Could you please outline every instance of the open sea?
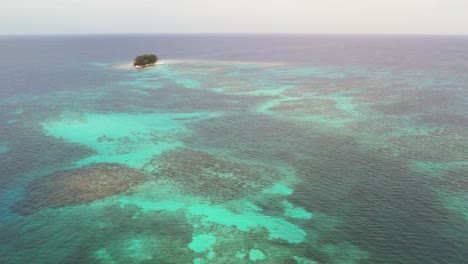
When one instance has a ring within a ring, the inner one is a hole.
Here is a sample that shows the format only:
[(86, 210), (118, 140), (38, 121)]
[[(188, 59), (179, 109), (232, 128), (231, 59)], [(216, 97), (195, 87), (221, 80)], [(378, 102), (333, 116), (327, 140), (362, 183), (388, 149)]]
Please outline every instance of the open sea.
[[(0, 44), (0, 264), (41, 264), (214, 263), (345, 264), (349, 263), (458, 264), (468, 263), (468, 37), (329, 35), (114, 35), (58, 36), (1, 36)], [(131, 67), (134, 57), (146, 53), (156, 53), (161, 60), (157, 65), (140, 70)]]

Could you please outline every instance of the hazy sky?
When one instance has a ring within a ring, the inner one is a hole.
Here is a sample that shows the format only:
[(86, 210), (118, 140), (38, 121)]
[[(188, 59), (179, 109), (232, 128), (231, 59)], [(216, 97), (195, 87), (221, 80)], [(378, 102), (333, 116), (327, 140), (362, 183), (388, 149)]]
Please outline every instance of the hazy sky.
[(219, 0), (39, 0), (0, 0), (0, 34), (101, 33), (246, 33), (254, 32), (317, 33), (350, 33), (431, 34), (468, 34), (468, 0), (233, 0), (229, 1)]

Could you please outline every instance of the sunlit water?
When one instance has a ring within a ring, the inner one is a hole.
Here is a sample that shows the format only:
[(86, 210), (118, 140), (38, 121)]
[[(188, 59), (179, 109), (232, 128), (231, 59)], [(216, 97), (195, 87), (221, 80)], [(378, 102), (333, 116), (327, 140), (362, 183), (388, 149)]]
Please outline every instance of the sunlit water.
[[(164, 36), (145, 36), (5, 37), (0, 39), (0, 54), (3, 58), (0, 79), (0, 263), (398, 263), (466, 263), (468, 239), (468, 38), (331, 36)], [(132, 58), (144, 52), (157, 52), (162, 59), (158, 65), (140, 71), (128, 66)]]

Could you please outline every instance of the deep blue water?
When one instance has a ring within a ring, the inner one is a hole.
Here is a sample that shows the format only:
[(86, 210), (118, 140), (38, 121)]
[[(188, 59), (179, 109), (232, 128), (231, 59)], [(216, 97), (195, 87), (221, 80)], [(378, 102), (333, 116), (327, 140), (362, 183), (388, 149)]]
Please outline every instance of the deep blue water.
[[(258, 35), (97, 35), (93, 36), (46, 36), (0, 37), (0, 253), (0, 263), (386, 263), (466, 263), (468, 256), (468, 37), (426, 36)], [(164, 64), (139, 71), (126, 66), (136, 55), (155, 52)]]
[(468, 57), (466, 50), (467, 37), (408, 36), (298, 35), (128, 35), (85, 36), (46, 36), (0, 37), (0, 48), (3, 62), (1, 66), (2, 95), (25, 92), (49, 91), (53, 89), (61, 89), (74, 83), (87, 83), (98, 82), (116, 77), (91, 68), (79, 67), (90, 61), (104, 61), (109, 63), (126, 61), (138, 54), (148, 52), (157, 52), (162, 59), (170, 58), (248, 61), (263, 61), (303, 63), (317, 65), (344, 65), (380, 68), (388, 67), (401, 72), (416, 69), (430, 72), (431, 74), (448, 73), (457, 75), (466, 73)]

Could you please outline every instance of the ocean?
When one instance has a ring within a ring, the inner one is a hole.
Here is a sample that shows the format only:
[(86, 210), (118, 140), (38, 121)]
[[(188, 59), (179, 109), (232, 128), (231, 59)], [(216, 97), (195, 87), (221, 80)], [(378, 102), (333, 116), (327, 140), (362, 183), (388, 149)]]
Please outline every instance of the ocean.
[[(415, 264), (468, 263), (468, 37), (452, 36), (279, 35), (106, 35), (0, 36), (0, 228), (0, 264), (37, 263), (293, 263), (410, 263)], [(130, 67), (134, 57), (147, 53), (156, 53), (161, 60), (154, 66), (139, 70)]]

